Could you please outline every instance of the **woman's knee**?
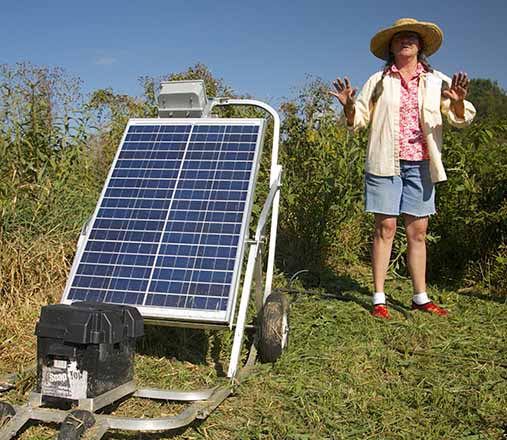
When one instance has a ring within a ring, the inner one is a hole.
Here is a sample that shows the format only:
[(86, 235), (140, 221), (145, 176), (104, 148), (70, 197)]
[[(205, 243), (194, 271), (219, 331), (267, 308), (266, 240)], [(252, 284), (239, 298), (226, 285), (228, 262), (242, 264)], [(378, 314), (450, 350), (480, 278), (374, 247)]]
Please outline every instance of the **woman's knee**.
[(406, 234), (408, 242), (417, 243), (425, 242), (428, 225), (428, 218), (426, 217), (419, 218), (413, 217), (409, 217), (405, 219)]
[(396, 217), (387, 216), (383, 216), (377, 215), (376, 220), (375, 237), (384, 240), (393, 240), (397, 228), (397, 224)]

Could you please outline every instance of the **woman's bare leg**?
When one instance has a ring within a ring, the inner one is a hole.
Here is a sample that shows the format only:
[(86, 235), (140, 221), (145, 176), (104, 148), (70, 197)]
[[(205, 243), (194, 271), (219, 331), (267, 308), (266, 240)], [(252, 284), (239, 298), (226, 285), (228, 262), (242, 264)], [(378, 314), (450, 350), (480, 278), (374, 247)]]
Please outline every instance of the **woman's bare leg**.
[(375, 230), (372, 249), (372, 266), (375, 292), (384, 292), (384, 286), (390, 259), (393, 241), (396, 230), (397, 217), (393, 216), (389, 216), (381, 214), (375, 214)]
[(406, 234), (408, 247), (407, 254), (407, 262), (413, 285), (414, 293), (426, 292), (426, 234), (429, 221), (428, 217), (416, 217), (409, 215), (404, 215)]

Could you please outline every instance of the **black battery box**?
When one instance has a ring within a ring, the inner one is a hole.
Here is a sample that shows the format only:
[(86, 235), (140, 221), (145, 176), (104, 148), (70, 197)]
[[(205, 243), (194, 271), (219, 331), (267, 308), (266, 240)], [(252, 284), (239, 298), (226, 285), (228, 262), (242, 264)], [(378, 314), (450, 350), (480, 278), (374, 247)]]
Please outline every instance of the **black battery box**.
[(42, 307), (39, 321), (36, 326), (35, 333), (37, 337), (37, 392), (41, 394), (43, 403), (76, 403), (81, 399), (94, 398), (121, 385), (133, 380), (134, 371), (133, 366), (136, 339), (144, 335), (144, 326), (143, 319), (138, 310), (134, 307), (92, 302), (77, 302), (70, 305), (55, 304)]

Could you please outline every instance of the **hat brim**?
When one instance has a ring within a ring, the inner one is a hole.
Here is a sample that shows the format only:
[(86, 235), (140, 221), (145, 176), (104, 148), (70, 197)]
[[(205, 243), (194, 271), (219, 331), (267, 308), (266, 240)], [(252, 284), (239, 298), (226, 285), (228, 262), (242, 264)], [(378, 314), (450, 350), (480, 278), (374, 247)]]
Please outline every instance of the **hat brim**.
[(427, 56), (429, 56), (436, 52), (441, 46), (443, 39), (443, 32), (437, 25), (427, 22), (418, 22), (416, 23), (409, 23), (397, 25), (380, 31), (372, 38), (370, 45), (370, 49), (373, 54), (379, 58), (385, 60), (389, 59), (390, 47), (390, 43), (393, 36), (397, 33), (405, 31), (410, 31), (415, 32), (421, 37), (423, 44), (423, 53)]

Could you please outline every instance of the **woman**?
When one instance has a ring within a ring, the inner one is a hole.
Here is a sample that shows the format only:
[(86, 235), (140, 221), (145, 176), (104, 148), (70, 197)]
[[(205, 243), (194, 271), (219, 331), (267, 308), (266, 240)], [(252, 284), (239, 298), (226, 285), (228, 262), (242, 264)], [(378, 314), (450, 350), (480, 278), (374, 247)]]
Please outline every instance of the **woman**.
[(355, 130), (371, 124), (366, 157), (365, 198), (366, 212), (375, 213), (375, 230), (372, 249), (372, 263), (374, 287), (372, 316), (389, 319), (389, 314), (385, 301), (384, 287), (398, 215), (402, 214), (408, 243), (407, 262), (413, 285), (412, 308), (446, 316), (448, 312), (430, 301), (426, 292), (426, 249), (425, 240), (429, 216), (435, 213), (435, 183), (447, 180), (441, 158), (442, 134), (442, 114), (447, 117), (450, 124), (456, 127), (464, 127), (470, 124), (476, 114), (472, 104), (466, 100), (469, 83), (466, 73), (457, 73), (451, 79), (431, 68), (426, 58), (438, 50), (443, 40), (443, 33), (436, 24), (406, 18), (397, 20), (392, 26), (379, 32), (372, 38), (370, 48), (374, 55), (386, 62), (385, 68), (370, 77), (355, 101), (356, 89), (352, 88), (348, 78), (338, 79), (333, 83), (336, 90), (328, 92), (337, 98), (342, 105), (348, 126)]

